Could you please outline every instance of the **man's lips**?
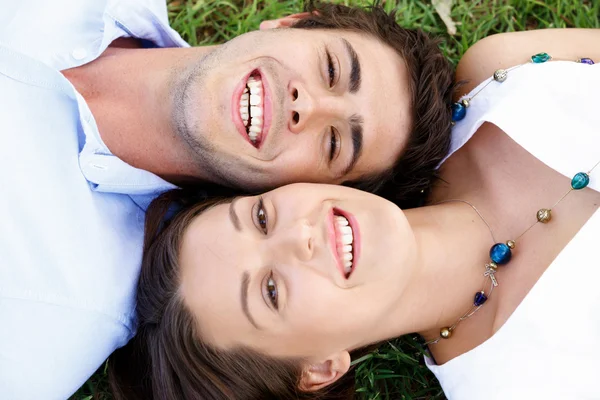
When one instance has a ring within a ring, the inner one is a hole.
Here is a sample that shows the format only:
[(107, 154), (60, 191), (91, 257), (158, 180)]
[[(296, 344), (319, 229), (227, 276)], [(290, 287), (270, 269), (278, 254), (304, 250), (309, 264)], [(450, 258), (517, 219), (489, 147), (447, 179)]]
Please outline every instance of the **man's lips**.
[(258, 145), (259, 149), (265, 141), (267, 137), (271, 127), (272, 122), (273, 110), (272, 105), (273, 105), (271, 88), (267, 78), (265, 74), (261, 73), (262, 78), (263, 90), (263, 124), (262, 137), (261, 141)]
[(272, 103), (270, 87), (266, 77), (259, 69), (255, 69), (247, 74), (235, 88), (232, 98), (232, 118), (235, 126), (244, 139), (254, 147), (259, 149), (265, 141), (271, 125), (272, 113)]
[(248, 136), (247, 131), (240, 114), (240, 100), (245, 88), (246, 88), (247, 81), (250, 76), (252, 71), (245, 75), (235, 88), (232, 96), (231, 105), (231, 109), (232, 119), (238, 131), (247, 142), (252, 145), (252, 143)]

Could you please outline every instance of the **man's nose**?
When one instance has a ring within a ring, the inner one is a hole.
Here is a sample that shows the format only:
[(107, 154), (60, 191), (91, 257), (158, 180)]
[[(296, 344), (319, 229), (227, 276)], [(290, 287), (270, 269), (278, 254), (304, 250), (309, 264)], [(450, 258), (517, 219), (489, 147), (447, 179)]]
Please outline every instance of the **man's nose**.
[(297, 134), (307, 130), (314, 129), (320, 130), (329, 125), (333, 125), (336, 120), (341, 120), (347, 111), (348, 106), (344, 104), (344, 97), (335, 94), (325, 89), (316, 89), (311, 92), (300, 84), (293, 88), (291, 93), (292, 101), (289, 111), (289, 128), (291, 132)]

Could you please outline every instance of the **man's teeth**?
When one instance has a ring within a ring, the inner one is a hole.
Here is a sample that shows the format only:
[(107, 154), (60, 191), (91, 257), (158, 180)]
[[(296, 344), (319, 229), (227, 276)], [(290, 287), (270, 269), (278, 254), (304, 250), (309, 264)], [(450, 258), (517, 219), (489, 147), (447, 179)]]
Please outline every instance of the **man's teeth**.
[(251, 76), (247, 82), (247, 87), (245, 88), (240, 100), (240, 113), (242, 120), (248, 131), (248, 135), (251, 141), (254, 143), (258, 140), (262, 131), (263, 123), (263, 110), (262, 106), (263, 100), (263, 89), (261, 80)]
[(252, 106), (256, 106), (260, 105), (261, 101), (261, 97), (258, 95), (254, 94), (250, 94), (250, 98), (249, 98), (251, 107)]
[[(337, 215), (335, 218), (336, 227), (339, 234), (338, 238), (337, 249), (339, 256), (343, 263), (345, 273), (348, 274), (352, 271), (353, 259), (353, 233), (348, 221), (345, 217)], [(341, 242), (339, 241), (341, 238)]]
[(245, 125), (247, 125), (249, 117), (248, 103), (249, 99), (248, 89), (246, 88), (245, 88), (240, 100), (240, 114)]

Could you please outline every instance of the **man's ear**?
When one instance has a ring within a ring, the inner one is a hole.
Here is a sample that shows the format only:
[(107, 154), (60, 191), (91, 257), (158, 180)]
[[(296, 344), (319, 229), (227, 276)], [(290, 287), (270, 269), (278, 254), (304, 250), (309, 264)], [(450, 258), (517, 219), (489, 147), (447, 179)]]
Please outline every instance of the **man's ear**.
[(294, 24), (300, 20), (310, 16), (309, 12), (300, 13), (292, 14), (288, 16), (277, 19), (272, 20), (268, 20), (261, 22), (260, 26), (260, 30), (263, 30), (279, 28), (287, 28)]
[(345, 374), (349, 370), (351, 362), (351, 357), (347, 351), (342, 351), (329, 357), (325, 360), (321, 362), (309, 364), (305, 366), (299, 385), (300, 390), (311, 392), (317, 391), (330, 385), (335, 382)]

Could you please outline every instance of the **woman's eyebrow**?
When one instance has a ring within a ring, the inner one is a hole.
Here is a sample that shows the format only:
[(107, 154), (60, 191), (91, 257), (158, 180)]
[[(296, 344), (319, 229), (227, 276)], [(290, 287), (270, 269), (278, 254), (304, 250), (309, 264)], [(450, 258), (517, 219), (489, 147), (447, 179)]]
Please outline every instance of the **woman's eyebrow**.
[(241, 232), (242, 228), (240, 220), (235, 210), (235, 204), (239, 198), (238, 196), (231, 201), (229, 208), (229, 214), (231, 221), (233, 225), (236, 230)]
[(250, 312), (248, 304), (248, 295), (250, 280), (250, 275), (248, 271), (244, 271), (242, 278), (241, 287), (241, 303), (243, 312), (247, 318), (250, 323), (258, 330), (262, 330), (262, 328), (258, 326)]

